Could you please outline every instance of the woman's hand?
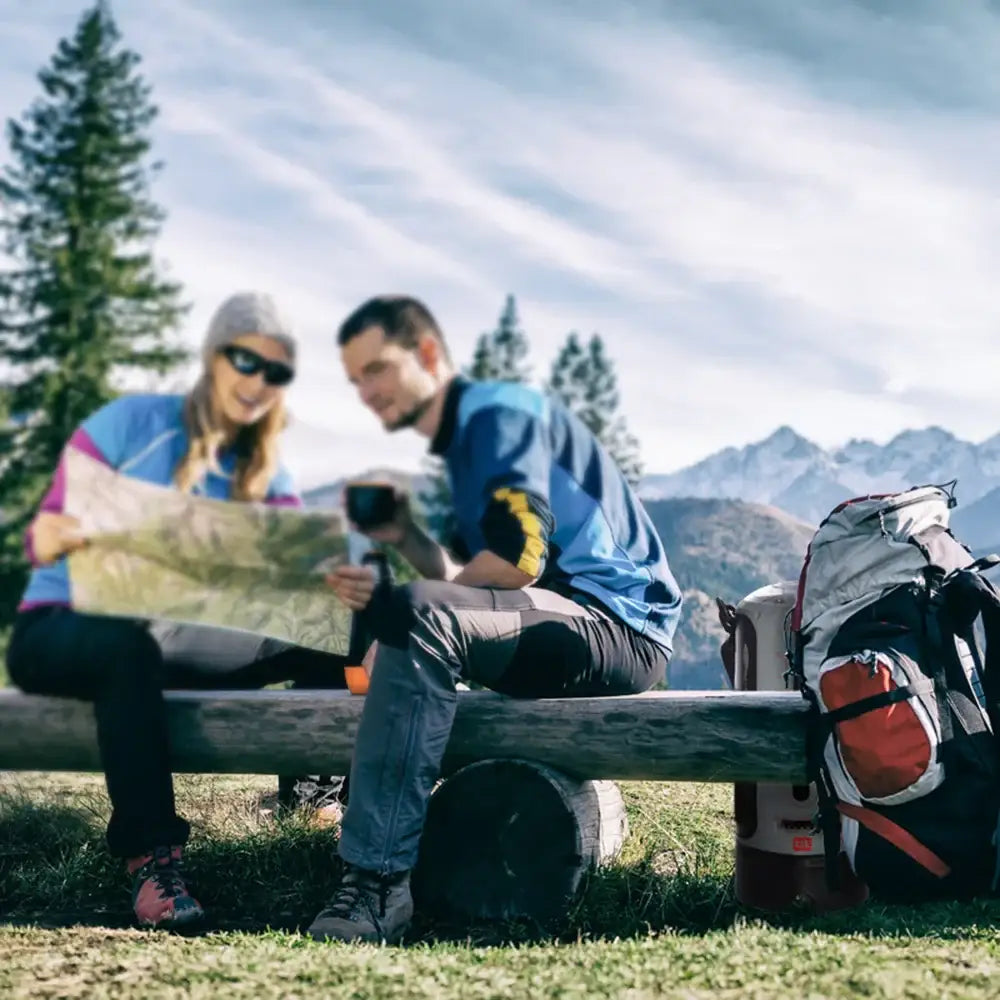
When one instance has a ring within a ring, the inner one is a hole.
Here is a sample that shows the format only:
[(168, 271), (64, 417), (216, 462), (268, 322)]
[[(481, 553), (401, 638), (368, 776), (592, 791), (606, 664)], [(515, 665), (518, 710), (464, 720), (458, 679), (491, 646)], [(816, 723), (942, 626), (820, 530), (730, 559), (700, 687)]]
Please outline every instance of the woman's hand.
[(64, 555), (81, 548), (87, 544), (87, 540), (82, 534), (80, 521), (75, 517), (66, 514), (51, 512), (42, 512), (37, 515), (30, 528), (32, 553), (36, 562), (42, 565), (49, 565)]
[(326, 578), (337, 597), (352, 611), (361, 611), (368, 605), (376, 586), (375, 572), (369, 566), (359, 566), (343, 565), (333, 570)]

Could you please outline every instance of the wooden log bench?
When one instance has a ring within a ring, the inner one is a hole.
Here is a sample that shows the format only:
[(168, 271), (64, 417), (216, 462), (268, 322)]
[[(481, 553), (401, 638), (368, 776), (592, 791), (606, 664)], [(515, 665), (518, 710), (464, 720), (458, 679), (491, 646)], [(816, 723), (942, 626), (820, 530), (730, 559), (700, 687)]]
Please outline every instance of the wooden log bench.
[[(476, 918), (547, 917), (557, 913), (574, 894), (586, 869), (617, 854), (627, 833), (623, 804), (615, 780), (805, 783), (805, 702), (794, 692), (655, 692), (627, 697), (517, 700), (486, 692), (462, 692), (444, 763), (444, 780), (432, 797), (414, 884), (419, 904), (430, 910), (451, 910)], [(347, 774), (364, 699), (339, 691), (267, 690), (246, 692), (171, 692), (167, 696), (173, 770), (192, 773)], [(0, 691), (0, 770), (52, 770), (91, 771), (100, 769), (92, 706), (72, 700), (29, 696), (10, 689)]]

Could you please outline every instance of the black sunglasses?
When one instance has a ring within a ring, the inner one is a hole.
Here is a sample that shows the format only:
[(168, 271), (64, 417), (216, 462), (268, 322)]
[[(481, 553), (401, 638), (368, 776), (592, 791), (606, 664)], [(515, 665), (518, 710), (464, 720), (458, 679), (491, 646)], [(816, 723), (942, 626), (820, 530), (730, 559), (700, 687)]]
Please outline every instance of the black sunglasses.
[(271, 386), (279, 387), (288, 385), (294, 378), (294, 368), (284, 363), (270, 360), (245, 347), (237, 345), (227, 345), (220, 350), (235, 370), (243, 376), (252, 376), (262, 372), (265, 383)]

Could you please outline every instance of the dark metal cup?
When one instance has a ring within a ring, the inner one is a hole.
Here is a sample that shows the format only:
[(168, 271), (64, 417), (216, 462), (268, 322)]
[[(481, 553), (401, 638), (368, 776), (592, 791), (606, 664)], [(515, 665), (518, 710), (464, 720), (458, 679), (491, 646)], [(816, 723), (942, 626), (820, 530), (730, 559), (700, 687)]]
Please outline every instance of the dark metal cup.
[(353, 483), (346, 486), (346, 509), (349, 520), (362, 530), (370, 530), (386, 524), (392, 520), (396, 513), (397, 504), (395, 486), (387, 483)]

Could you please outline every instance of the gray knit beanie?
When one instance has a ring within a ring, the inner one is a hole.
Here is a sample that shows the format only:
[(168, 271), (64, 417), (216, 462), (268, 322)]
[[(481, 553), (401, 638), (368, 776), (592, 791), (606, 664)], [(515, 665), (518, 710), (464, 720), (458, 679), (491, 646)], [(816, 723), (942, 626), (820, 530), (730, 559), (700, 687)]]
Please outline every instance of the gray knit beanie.
[(203, 358), (207, 366), (219, 350), (243, 335), (256, 334), (274, 339), (284, 347), (293, 365), (296, 357), (296, 340), (288, 324), (280, 314), (274, 301), (270, 295), (254, 292), (240, 292), (231, 296), (220, 305), (210, 321), (202, 349)]

